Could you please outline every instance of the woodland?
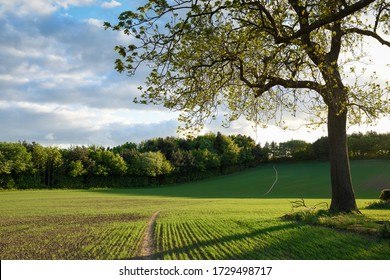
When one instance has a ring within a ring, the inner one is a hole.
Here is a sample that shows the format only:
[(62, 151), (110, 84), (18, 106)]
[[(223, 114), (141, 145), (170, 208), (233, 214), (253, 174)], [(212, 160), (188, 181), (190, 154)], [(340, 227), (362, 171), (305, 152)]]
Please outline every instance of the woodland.
[[(113, 147), (83, 146), (73, 146), (66, 148), (46, 147), (34, 142), (29, 144), (25, 141), (16, 143), (0, 142), (0, 189), (30, 189), (63, 188), (73, 189), (84, 188), (119, 188), (152, 187), (170, 184), (193, 181), (231, 173), (271, 162), (300, 161), (318, 160), (325, 161), (329, 160), (328, 138), (324, 136), (311, 144), (301, 140), (292, 140), (280, 143), (273, 142), (262, 145), (257, 143), (250, 137), (242, 135), (224, 135), (218, 132), (217, 134), (211, 133), (191, 139), (185, 139), (172, 137), (149, 139), (138, 144), (130, 142)], [(375, 132), (369, 132), (365, 134), (355, 133), (348, 136), (349, 154), (350, 159), (371, 159), (375, 158), (390, 159), (390, 133), (384, 134), (379, 134)]]

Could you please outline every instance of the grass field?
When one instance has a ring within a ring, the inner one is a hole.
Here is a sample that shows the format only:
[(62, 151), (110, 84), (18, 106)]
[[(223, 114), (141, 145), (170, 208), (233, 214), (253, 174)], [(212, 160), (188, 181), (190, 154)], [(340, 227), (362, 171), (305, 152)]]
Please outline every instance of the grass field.
[[(0, 259), (130, 259), (138, 257), (138, 249), (149, 219), (154, 212), (161, 211), (155, 225), (156, 255), (157, 259), (390, 259), (390, 240), (323, 227), (305, 225), (280, 219), (284, 214), (293, 212), (290, 201), (303, 196), (309, 206), (322, 202), (329, 202), (329, 184), (327, 163), (312, 162), (308, 163), (276, 164), (279, 178), (274, 188), (268, 195), (264, 195), (275, 180), (275, 172), (272, 165), (266, 165), (239, 173), (197, 182), (160, 188), (115, 190), (51, 190), (29, 191), (0, 191)], [(390, 185), (390, 161), (355, 161), (351, 164), (358, 202), (363, 214), (375, 220), (390, 221), (389, 210), (369, 210), (364, 207), (379, 196), (379, 188)]]

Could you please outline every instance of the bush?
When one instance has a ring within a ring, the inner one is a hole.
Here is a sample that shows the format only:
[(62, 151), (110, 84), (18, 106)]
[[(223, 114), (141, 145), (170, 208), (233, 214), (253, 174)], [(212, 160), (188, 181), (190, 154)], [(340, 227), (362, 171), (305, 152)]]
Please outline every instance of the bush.
[(389, 209), (390, 211), (390, 203), (389, 203), (385, 201), (377, 201), (373, 202), (369, 204), (364, 208), (366, 209)]
[(0, 188), (5, 189), (14, 189), (16, 186), (14, 179), (10, 176), (3, 176), (5, 177), (0, 177)]
[(380, 198), (381, 200), (386, 202), (389, 203), (390, 203), (390, 189), (383, 189), (381, 193)]

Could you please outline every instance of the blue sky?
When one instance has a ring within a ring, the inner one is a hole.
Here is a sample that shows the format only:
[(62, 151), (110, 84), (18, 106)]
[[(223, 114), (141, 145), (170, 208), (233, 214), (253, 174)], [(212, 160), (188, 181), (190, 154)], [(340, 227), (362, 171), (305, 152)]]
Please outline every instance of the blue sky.
[[(144, 78), (143, 73), (131, 78), (123, 74), (119, 74), (114, 71), (114, 62), (117, 56), (113, 49), (115, 45), (129, 43), (129, 38), (118, 32), (105, 31), (102, 25), (104, 21), (114, 22), (120, 12), (137, 7), (143, 1), (97, 0), (0, 0), (0, 90), (0, 141), (35, 141), (45, 145), (88, 145), (93, 144), (107, 146), (119, 145), (127, 141), (138, 142), (142, 140), (157, 137), (176, 136), (177, 120), (178, 114), (161, 107), (133, 104), (132, 100), (139, 94), (137, 87), (143, 83)], [(324, 128), (307, 132), (305, 128), (298, 129), (302, 123), (301, 118), (286, 118), (286, 123), (296, 130), (287, 131), (271, 126), (267, 129), (260, 129), (255, 133), (250, 123), (240, 120), (232, 124), (230, 128), (224, 130), (219, 121), (206, 124), (206, 131), (220, 131), (227, 134), (240, 133), (249, 135), (263, 143), (273, 140), (279, 142), (294, 139), (302, 139), (310, 142), (327, 133)], [(390, 50), (379, 47), (373, 50), (374, 57), (380, 62), (376, 65), (379, 75), (383, 80), (388, 79), (388, 68), (384, 70), (384, 65), (389, 64)], [(380, 121), (378, 127), (351, 128), (349, 132), (360, 130), (377, 130), (383, 132), (390, 132), (390, 123), (388, 118)]]

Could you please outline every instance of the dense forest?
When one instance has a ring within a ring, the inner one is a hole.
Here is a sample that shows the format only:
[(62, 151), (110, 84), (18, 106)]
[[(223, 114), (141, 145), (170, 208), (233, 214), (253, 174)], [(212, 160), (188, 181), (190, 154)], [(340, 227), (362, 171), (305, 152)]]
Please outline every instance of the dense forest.
[[(261, 146), (248, 136), (238, 135), (225, 136), (220, 133), (215, 134), (211, 133), (191, 139), (185, 139), (170, 137), (147, 140), (137, 144), (129, 142), (115, 147), (77, 146), (67, 148), (45, 147), (37, 143), (20, 142), (16, 143), (0, 142), (0, 188), (7, 189), (56, 188), (90, 188), (107, 187), (122, 188), (154, 186), (195, 180), (228, 173), (256, 166), (263, 163), (276, 161), (328, 160), (328, 137), (323, 137), (312, 143), (299, 140), (292, 140), (281, 143), (271, 142)], [(390, 159), (390, 133), (384, 134), (370, 132), (365, 134), (357, 133), (348, 136), (349, 154), (351, 159), (383, 158)]]

